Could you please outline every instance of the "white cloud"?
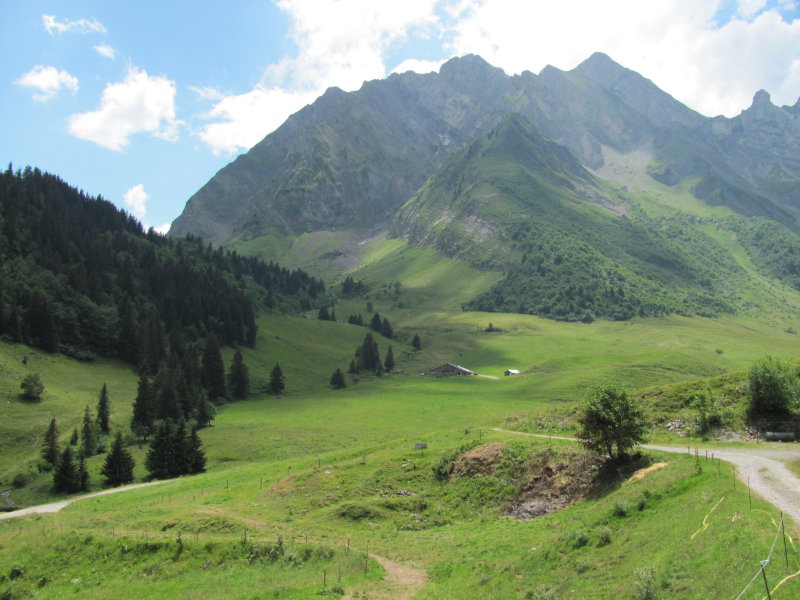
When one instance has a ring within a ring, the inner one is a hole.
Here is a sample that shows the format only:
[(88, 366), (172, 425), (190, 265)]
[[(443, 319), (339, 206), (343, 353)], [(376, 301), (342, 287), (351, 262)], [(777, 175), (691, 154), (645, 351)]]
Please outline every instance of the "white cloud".
[(143, 184), (138, 184), (126, 191), (123, 197), (124, 205), (129, 209), (131, 213), (140, 220), (144, 219), (147, 211), (146, 206), (149, 196), (145, 191)]
[(767, 0), (739, 0), (738, 13), (747, 20), (751, 19), (767, 6)]
[[(787, 23), (772, 7), (763, 10), (749, 22), (735, 17), (720, 27), (713, 24), (719, 5), (719, 0), (641, 2), (637, 0), (618, 0), (612, 3), (583, 0), (520, 3), (513, 0), (467, 0), (460, 3), (448, 48), (453, 55), (476, 53), (511, 74), (527, 70), (538, 72), (548, 63), (569, 70), (596, 51), (604, 51), (618, 62), (653, 80), (661, 88), (698, 111), (710, 115), (722, 114), (733, 115), (749, 105), (755, 91), (762, 88), (772, 91), (776, 103), (794, 103), (798, 94), (797, 81), (800, 56), (800, 19)], [(763, 8), (763, 0), (751, 0), (738, 5), (751, 15)]]
[(44, 102), (53, 98), (63, 88), (70, 89), (74, 94), (78, 89), (78, 79), (66, 71), (59, 70), (55, 67), (51, 66), (36, 65), (31, 70), (20, 77), (14, 83), (22, 87), (29, 87), (40, 91), (33, 94), (33, 99), (40, 102)]
[(60, 23), (54, 15), (42, 15), (42, 21), (45, 28), (52, 36), (55, 33), (77, 33), (81, 34), (94, 33), (107, 33), (106, 29), (100, 22), (95, 19), (81, 19), (73, 21), (67, 20)]
[(176, 90), (174, 81), (160, 76), (149, 76), (145, 71), (131, 67), (125, 79), (121, 82), (107, 85), (103, 92), (100, 107), (94, 111), (72, 115), (69, 120), (68, 131), (76, 137), (90, 141), (109, 149), (119, 151), (129, 144), (129, 136), (141, 132), (147, 132), (156, 137), (170, 141), (177, 141), (180, 122), (175, 119), (175, 98)]
[(116, 59), (116, 52), (113, 47), (107, 44), (100, 44), (92, 47), (100, 55), (110, 59)]
[(165, 223), (163, 224), (152, 228), (158, 233), (162, 235), (166, 235), (169, 231), (171, 227), (171, 223)]
[(423, 60), (410, 58), (403, 61), (392, 70), (393, 73), (403, 73), (409, 71), (413, 71), (417, 73), (423, 73), (438, 72), (445, 60), (433, 61), (435, 60)]
[(199, 96), (204, 99), (214, 101), (218, 101), (223, 99), (226, 97), (225, 94), (218, 89), (210, 86), (203, 87), (189, 86), (189, 89), (194, 92)]
[(268, 67), (259, 85), (246, 93), (228, 96), (218, 101), (206, 117), (215, 121), (204, 126), (198, 135), (217, 153), (247, 149), (277, 127), (291, 114), (332, 86), (348, 90), (358, 89), (364, 81), (386, 76), (385, 53), (390, 46), (405, 39), (411, 29), (432, 29), (438, 21), (433, 11), (437, 0), (406, 0), (402, 2), (375, 2), (371, 0), (279, 0), (278, 5), (292, 20), (290, 37), (298, 50), (297, 56), (286, 58)]

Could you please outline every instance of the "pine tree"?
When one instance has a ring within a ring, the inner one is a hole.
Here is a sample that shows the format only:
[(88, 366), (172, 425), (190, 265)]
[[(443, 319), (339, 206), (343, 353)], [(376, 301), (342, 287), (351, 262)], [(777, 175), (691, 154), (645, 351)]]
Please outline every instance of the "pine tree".
[(133, 471), (135, 466), (135, 462), (132, 456), (124, 446), (122, 432), (116, 432), (110, 451), (107, 455), (101, 473), (106, 479), (106, 485), (114, 487), (128, 483), (133, 482)]
[(58, 446), (58, 435), (57, 422), (55, 417), (53, 417), (45, 434), (41, 450), (41, 456), (51, 467), (55, 467), (57, 462), (59, 453)]
[(386, 372), (391, 373), (393, 370), (395, 365), (392, 348), (391, 344), (388, 348), (386, 356), (384, 361), (384, 365)]
[(209, 426), (215, 417), (216, 410), (215, 406), (208, 401), (206, 393), (203, 389), (198, 396), (198, 401), (195, 413), (195, 419), (197, 424), (197, 428), (201, 429)]
[(248, 394), (250, 382), (248, 369), (244, 361), (241, 351), (238, 348), (234, 354), (228, 374), (228, 379), (227, 384), (232, 397), (239, 400), (246, 398)]
[(224, 402), (227, 397), (225, 382), (225, 371), (218, 340), (212, 335), (207, 338), (203, 353), (202, 362), (201, 379), (203, 387), (207, 390), (210, 400), (216, 404)]
[(380, 315), (376, 312), (373, 316), (370, 323), (370, 328), (374, 331), (379, 333), (381, 332), (382, 322)]
[(419, 351), (421, 348), (421, 342), (418, 334), (415, 334), (412, 340), (412, 346), (415, 350)]
[(269, 389), (272, 394), (280, 394), (285, 388), (285, 378), (281, 369), (277, 362), (271, 371), (270, 376)]
[(352, 374), (356, 374), (360, 371), (358, 371), (357, 363), (356, 359), (351, 359), (350, 365), (349, 366), (348, 373)]
[(202, 443), (197, 432), (197, 428), (193, 428), (186, 444), (187, 452), (187, 472), (190, 474), (205, 472), (206, 459), (205, 454), (202, 448)]
[(107, 436), (110, 432), (110, 406), (107, 385), (104, 383), (99, 396), (97, 408), (97, 423), (101, 432)]
[(57, 493), (75, 493), (79, 488), (79, 482), (75, 464), (71, 447), (68, 445), (60, 455), (55, 468), (53, 476), (53, 490)]
[(81, 449), (84, 456), (89, 457), (97, 453), (98, 439), (97, 425), (92, 417), (89, 406), (86, 406), (85, 409), (81, 427)]
[(378, 346), (371, 333), (367, 333), (362, 344), (356, 352), (357, 362), (357, 366), (359, 370), (371, 371), (376, 373), (382, 370)]
[(150, 445), (146, 458), (145, 465), (149, 473), (150, 479), (164, 479), (172, 477), (177, 463), (176, 450), (175, 437), (175, 425), (170, 421), (160, 422), (157, 427)]
[(324, 306), (319, 309), (317, 319), (320, 320), (326, 320), (324, 321), (330, 320), (330, 316), (327, 307)]
[(393, 338), (393, 331), (391, 326), (388, 320), (388, 318), (384, 318), (381, 324), (380, 333), (385, 337), (391, 339)]
[(337, 389), (342, 389), (346, 387), (346, 380), (344, 375), (342, 371), (338, 368), (331, 374), (330, 384), (332, 388)]
[(78, 430), (76, 427), (72, 432), (69, 442), (70, 446), (75, 446), (77, 445), (79, 441), (79, 437)]

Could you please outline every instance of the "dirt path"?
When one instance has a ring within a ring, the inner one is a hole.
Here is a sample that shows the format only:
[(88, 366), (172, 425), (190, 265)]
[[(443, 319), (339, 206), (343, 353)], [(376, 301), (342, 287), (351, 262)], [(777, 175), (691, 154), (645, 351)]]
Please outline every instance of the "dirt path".
[[(749, 485), (753, 491), (759, 494), (800, 525), (800, 480), (781, 461), (796, 459), (800, 458), (800, 450), (786, 450), (739, 448), (725, 449), (713, 448), (713, 457), (736, 465), (738, 479)], [(540, 438), (570, 441), (578, 441), (574, 438), (517, 432), (493, 427), (494, 431)], [(687, 447), (681, 447), (654, 445), (644, 445), (643, 448), (657, 451), (687, 454)]]
[(9, 512), (0, 513), (0, 520), (9, 519), (34, 514), (54, 513), (58, 512), (67, 506), (78, 501), (107, 495), (129, 491), (135, 489), (157, 485), (164, 483), (168, 480), (155, 481), (114, 488), (86, 495), (68, 499), (63, 501), (47, 504), (30, 507)]
[[(368, 594), (369, 599), (382, 600), (410, 600), (424, 586), (428, 578), (426, 572), (407, 563), (397, 562), (381, 556), (370, 553), (370, 557), (381, 565), (386, 574), (380, 588), (370, 587)], [(354, 595), (347, 594), (341, 600), (354, 600), (362, 596), (358, 594)]]

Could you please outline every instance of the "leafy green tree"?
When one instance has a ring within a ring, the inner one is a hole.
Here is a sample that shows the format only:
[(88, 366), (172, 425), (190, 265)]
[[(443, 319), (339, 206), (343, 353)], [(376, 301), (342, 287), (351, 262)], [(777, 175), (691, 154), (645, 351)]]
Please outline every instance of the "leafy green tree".
[(227, 377), (227, 381), (228, 389), (232, 397), (240, 400), (246, 398), (249, 392), (250, 381), (248, 369), (244, 361), (241, 351), (237, 349), (234, 354)]
[(420, 338), (418, 334), (413, 335), (412, 343), (412, 347), (418, 352), (421, 348), (421, 342)]
[(122, 433), (118, 431), (115, 435), (113, 443), (100, 473), (106, 478), (106, 485), (114, 487), (132, 482), (134, 478), (133, 474), (135, 462), (130, 452), (125, 448)]
[(281, 369), (281, 368), (277, 362), (270, 373), (269, 389), (272, 394), (280, 394), (285, 388), (285, 378)]
[(644, 414), (640, 406), (623, 391), (610, 386), (594, 389), (584, 404), (580, 419), (581, 429), (576, 436), (588, 450), (607, 456), (611, 461), (622, 461), (633, 447), (644, 442), (647, 426)]
[(45, 434), (41, 450), (41, 456), (50, 466), (55, 467), (57, 463), (59, 454), (58, 445), (58, 428), (56, 418), (53, 417)]
[(53, 490), (57, 493), (74, 493), (79, 491), (80, 484), (72, 450), (70, 446), (67, 446), (60, 455), (53, 474)]
[(106, 435), (110, 433), (110, 405), (107, 387), (108, 386), (104, 383), (99, 396), (97, 408), (97, 423), (102, 434)]
[(26, 400), (36, 401), (40, 400), (45, 388), (45, 387), (41, 380), (40, 376), (36, 373), (30, 373), (23, 377), (20, 387), (22, 390), (22, 395)]
[(346, 380), (344, 374), (339, 367), (332, 374), (330, 380), (330, 386), (335, 389), (342, 389), (346, 387)]
[(386, 373), (390, 373), (393, 371), (395, 364), (392, 347), (391, 344), (388, 348), (386, 356), (384, 360), (384, 366)]
[(748, 373), (748, 380), (749, 402), (747, 414), (749, 421), (753, 422), (761, 419), (784, 418), (790, 414), (797, 401), (797, 378), (790, 363), (768, 355), (755, 362)]

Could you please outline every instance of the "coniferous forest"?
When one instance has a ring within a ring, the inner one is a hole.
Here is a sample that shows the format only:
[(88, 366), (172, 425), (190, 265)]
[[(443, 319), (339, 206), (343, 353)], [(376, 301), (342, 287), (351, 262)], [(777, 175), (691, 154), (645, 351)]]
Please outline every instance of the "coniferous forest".
[(149, 229), (105, 199), (91, 197), (54, 176), (29, 167), (15, 173), (11, 166), (0, 175), (0, 334), (9, 340), (87, 360), (96, 355), (116, 357), (136, 365), (141, 372), (155, 376), (172, 343), (185, 344), (215, 336), (223, 345), (253, 345), (256, 333), (255, 313), (261, 307), (293, 312), (324, 305), (325, 284), (305, 273), (211, 247), (197, 238), (169, 239)]

